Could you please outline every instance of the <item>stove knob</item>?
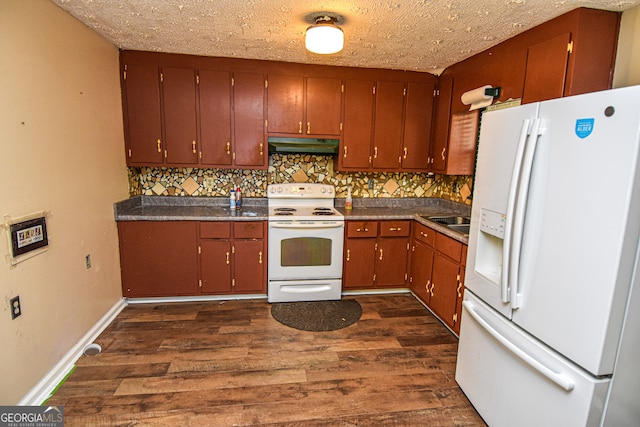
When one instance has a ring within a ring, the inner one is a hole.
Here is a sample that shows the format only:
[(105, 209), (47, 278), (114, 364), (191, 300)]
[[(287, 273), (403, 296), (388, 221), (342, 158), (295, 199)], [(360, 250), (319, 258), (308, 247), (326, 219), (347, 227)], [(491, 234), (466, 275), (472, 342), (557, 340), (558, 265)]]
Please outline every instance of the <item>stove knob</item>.
[(328, 188), (328, 192), (329, 194), (333, 193), (333, 188), (331, 187)]
[(324, 187), (321, 188), (321, 193), (326, 193), (327, 189)]
[(276, 191), (276, 187), (272, 186), (270, 188), (270, 192), (273, 193), (277, 192)]
[(277, 189), (278, 193), (282, 193), (283, 192), (283, 188), (281, 187), (277, 187)]

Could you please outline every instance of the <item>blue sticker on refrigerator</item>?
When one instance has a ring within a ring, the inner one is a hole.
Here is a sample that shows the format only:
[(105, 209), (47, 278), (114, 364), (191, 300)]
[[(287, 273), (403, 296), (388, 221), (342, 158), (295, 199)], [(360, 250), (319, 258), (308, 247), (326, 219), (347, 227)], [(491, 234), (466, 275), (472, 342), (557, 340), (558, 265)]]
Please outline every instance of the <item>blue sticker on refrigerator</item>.
[(578, 137), (582, 139), (586, 138), (592, 133), (594, 125), (594, 118), (586, 118), (584, 119), (577, 119), (576, 121), (575, 132)]

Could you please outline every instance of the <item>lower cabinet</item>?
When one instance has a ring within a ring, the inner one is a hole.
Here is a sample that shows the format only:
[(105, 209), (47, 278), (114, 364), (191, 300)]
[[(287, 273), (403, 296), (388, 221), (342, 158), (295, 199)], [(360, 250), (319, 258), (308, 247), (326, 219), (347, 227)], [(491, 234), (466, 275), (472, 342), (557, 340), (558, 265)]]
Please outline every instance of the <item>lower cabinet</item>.
[(210, 222), (184, 221), (132, 221), (117, 223), (119, 233), (123, 297), (146, 297), (189, 296), (209, 294), (257, 293), (266, 293), (266, 221)]
[(464, 258), (466, 258), (466, 246), (455, 240), (418, 223), (414, 223), (414, 230), (412, 238), (409, 280), (410, 288), (441, 320), (455, 332), (459, 334), (459, 327), (463, 292), (464, 268)]
[(122, 287), (124, 297), (146, 297), (194, 295), (198, 293), (198, 260), (197, 223), (184, 221), (133, 221), (129, 222), (118, 222), (118, 229), (120, 248)]
[(343, 289), (406, 287), (408, 252), (411, 222), (407, 221), (346, 221), (343, 272)]
[(200, 222), (200, 244), (199, 249), (201, 274), (199, 283), (200, 293), (205, 294), (262, 293), (266, 292), (266, 248), (264, 239), (265, 231), (263, 222)]

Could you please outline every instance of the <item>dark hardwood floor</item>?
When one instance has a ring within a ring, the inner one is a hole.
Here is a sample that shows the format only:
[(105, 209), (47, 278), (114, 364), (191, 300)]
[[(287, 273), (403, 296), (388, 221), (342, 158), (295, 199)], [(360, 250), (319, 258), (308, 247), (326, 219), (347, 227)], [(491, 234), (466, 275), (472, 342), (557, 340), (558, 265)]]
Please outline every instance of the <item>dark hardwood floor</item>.
[(238, 426), (257, 425), (292, 426), (486, 426), (454, 381), (457, 339), (410, 294), (356, 296), (363, 310), (362, 318), (351, 327), (329, 332), (304, 332), (283, 325), (272, 318), (267, 300), (236, 300), (193, 303), (129, 305), (96, 341), (104, 348), (100, 355), (79, 358), (75, 371), (46, 404), (64, 406), (65, 426)]

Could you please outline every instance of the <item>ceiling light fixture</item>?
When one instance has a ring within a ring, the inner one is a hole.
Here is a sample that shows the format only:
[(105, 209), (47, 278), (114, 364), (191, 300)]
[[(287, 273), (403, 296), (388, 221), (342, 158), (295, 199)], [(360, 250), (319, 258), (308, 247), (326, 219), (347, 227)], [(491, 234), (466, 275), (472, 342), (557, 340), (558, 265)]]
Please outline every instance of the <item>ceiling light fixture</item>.
[(341, 28), (336, 25), (340, 21), (338, 17), (323, 13), (310, 17), (315, 21), (315, 24), (309, 27), (306, 32), (305, 43), (306, 49), (312, 52), (320, 54), (331, 54), (336, 53), (342, 50), (344, 45), (344, 34)]

